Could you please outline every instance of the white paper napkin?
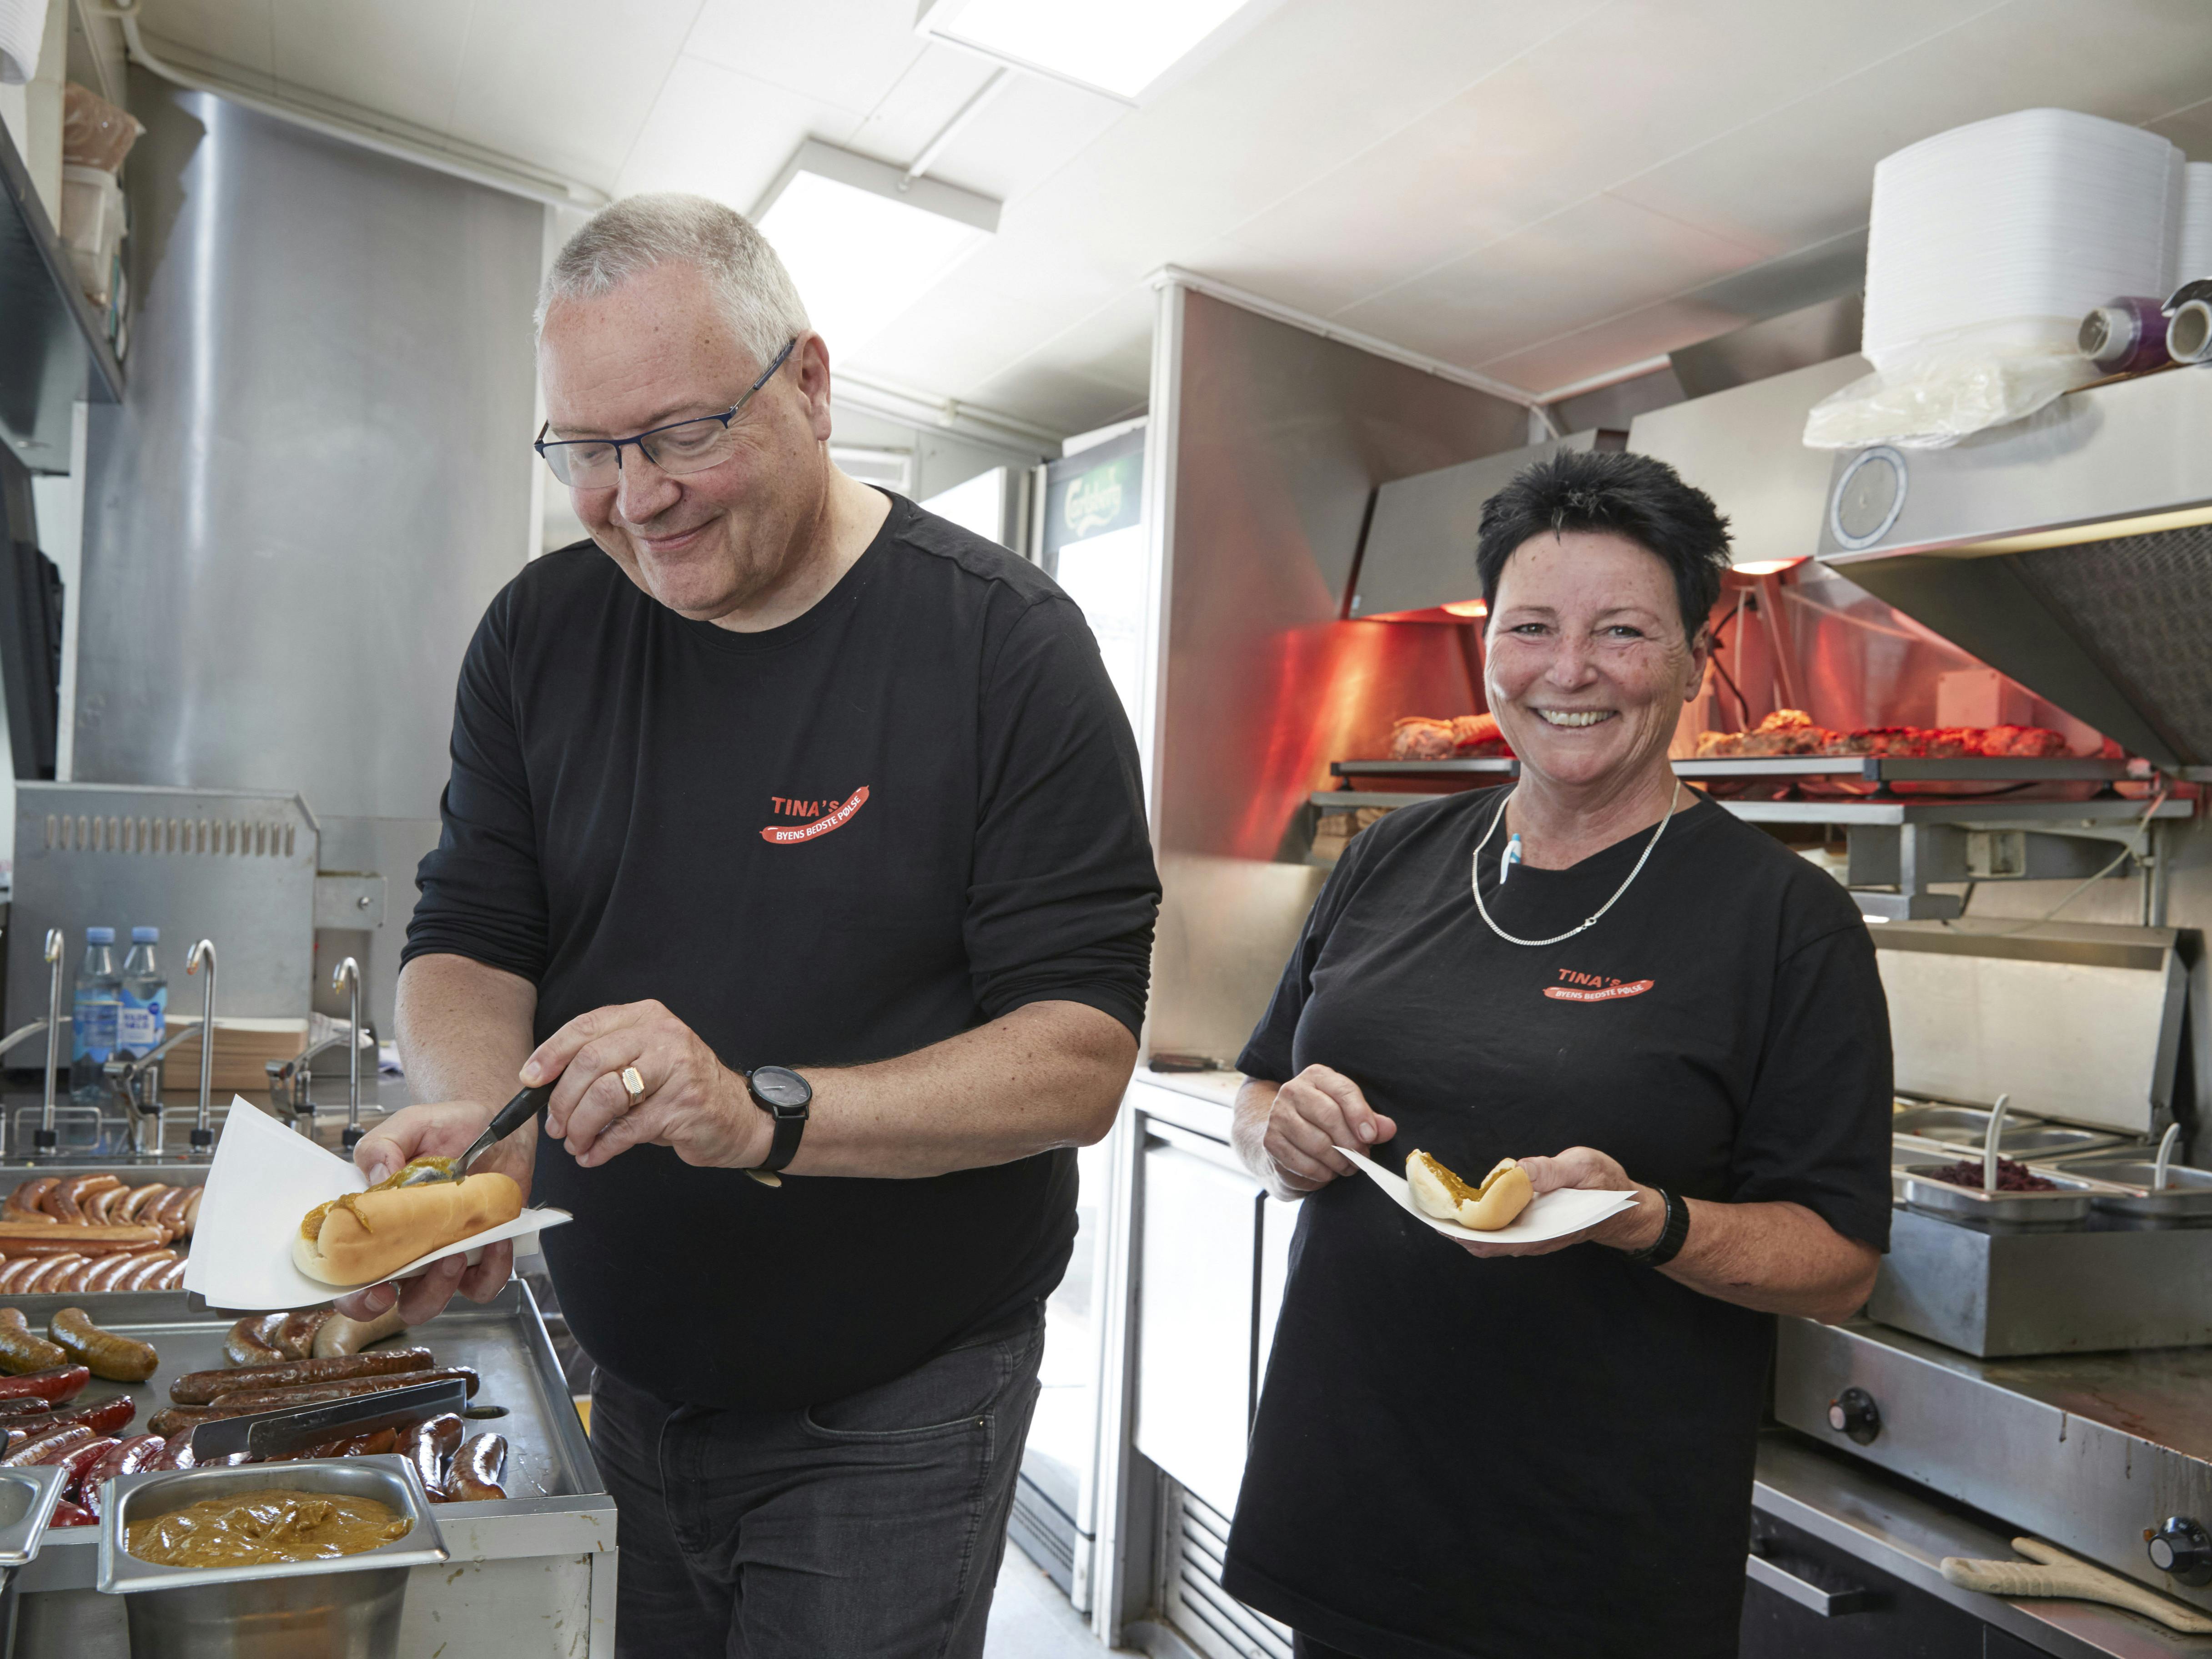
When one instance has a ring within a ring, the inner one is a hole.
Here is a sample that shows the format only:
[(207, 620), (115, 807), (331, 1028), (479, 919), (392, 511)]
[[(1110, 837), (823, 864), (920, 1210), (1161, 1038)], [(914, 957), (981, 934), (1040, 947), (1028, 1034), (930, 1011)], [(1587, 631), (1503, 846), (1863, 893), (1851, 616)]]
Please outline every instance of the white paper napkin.
[[(346, 1292), (307, 1277), (295, 1267), (291, 1252), (292, 1234), (307, 1212), (321, 1203), (367, 1188), (366, 1177), (354, 1164), (288, 1128), (241, 1097), (234, 1097), (218, 1141), (189, 1249), (184, 1285), (218, 1308), (249, 1312), (313, 1307)], [(419, 1258), (393, 1277), (410, 1277), (433, 1261), (562, 1224), (573, 1218), (564, 1210), (526, 1207), (515, 1219)]]
[(1636, 1202), (1634, 1192), (1562, 1188), (1534, 1197), (1511, 1224), (1489, 1232), (1470, 1229), (1455, 1222), (1437, 1219), (1420, 1210), (1413, 1200), (1407, 1181), (1353, 1149), (1338, 1147), (1401, 1209), (1448, 1237), (1480, 1243), (1510, 1244), (1533, 1243), (1559, 1238), (1596, 1224)]

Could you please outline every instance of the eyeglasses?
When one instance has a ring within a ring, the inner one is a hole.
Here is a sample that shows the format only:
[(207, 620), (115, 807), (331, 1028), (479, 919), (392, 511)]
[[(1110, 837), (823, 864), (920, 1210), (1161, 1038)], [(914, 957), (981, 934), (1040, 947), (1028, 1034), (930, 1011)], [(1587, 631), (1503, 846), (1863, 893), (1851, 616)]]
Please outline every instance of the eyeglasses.
[(786, 362), (799, 342), (794, 337), (729, 410), (719, 414), (666, 424), (627, 438), (546, 441), (549, 421), (532, 446), (562, 484), (578, 489), (611, 489), (619, 483), (623, 449), (635, 445), (645, 459), (670, 476), (684, 476), (708, 470), (727, 459), (737, 448), (737, 435), (731, 430), (732, 422)]

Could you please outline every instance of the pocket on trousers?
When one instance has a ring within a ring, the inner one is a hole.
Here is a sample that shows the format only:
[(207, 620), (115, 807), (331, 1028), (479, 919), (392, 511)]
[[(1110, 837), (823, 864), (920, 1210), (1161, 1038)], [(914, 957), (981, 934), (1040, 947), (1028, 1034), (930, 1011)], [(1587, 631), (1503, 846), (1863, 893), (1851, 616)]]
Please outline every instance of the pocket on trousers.
[(806, 1429), (823, 1437), (854, 1442), (911, 1440), (978, 1431), (1018, 1385), (1036, 1370), (1042, 1352), (1042, 1319), (1006, 1339), (962, 1347), (938, 1356), (902, 1377), (842, 1399), (806, 1407), (800, 1414)]

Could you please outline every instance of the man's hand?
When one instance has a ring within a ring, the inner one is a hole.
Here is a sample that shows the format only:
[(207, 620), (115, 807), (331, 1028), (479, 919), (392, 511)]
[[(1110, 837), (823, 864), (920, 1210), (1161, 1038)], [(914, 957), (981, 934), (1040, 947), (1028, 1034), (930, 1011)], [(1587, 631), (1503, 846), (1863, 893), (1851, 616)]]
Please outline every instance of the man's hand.
[(1340, 1146), (1363, 1148), (1395, 1137), (1395, 1121), (1370, 1108), (1357, 1084), (1325, 1066), (1313, 1065), (1265, 1097), (1258, 1092), (1270, 1086), (1255, 1079), (1241, 1091), (1232, 1126), (1232, 1140), (1244, 1164), (1279, 1197), (1295, 1200), (1340, 1176), (1358, 1174), (1352, 1164), (1334, 1149)]
[[(770, 1151), (774, 1125), (752, 1101), (742, 1076), (723, 1066), (705, 1043), (659, 1001), (649, 1001), (595, 1009), (571, 1021), (538, 1047), (522, 1067), (522, 1081), (532, 1087), (559, 1077), (548, 1107), (547, 1130), (584, 1167), (596, 1167), (636, 1144), (665, 1145), (695, 1167), (756, 1168)], [(645, 1091), (634, 1105), (621, 1073), (634, 1066)]]
[[(364, 1322), (385, 1313), (398, 1301), (402, 1317), (410, 1328), (427, 1322), (442, 1310), (457, 1291), (480, 1303), (490, 1301), (507, 1282), (513, 1266), (512, 1245), (503, 1241), (484, 1248), (477, 1266), (468, 1267), (463, 1255), (442, 1258), (410, 1279), (366, 1287), (338, 1299), (336, 1305), (343, 1316)], [(496, 1108), (469, 1102), (411, 1106), (392, 1115), (365, 1136), (355, 1150), (355, 1159), (373, 1186), (419, 1156), (459, 1156), (481, 1134)], [(479, 1157), (471, 1172), (498, 1170), (514, 1176), (527, 1199), (532, 1171), (532, 1129), (527, 1125)]]
[(1615, 1159), (1594, 1149), (1577, 1146), (1554, 1157), (1531, 1157), (1516, 1160), (1528, 1175), (1536, 1195), (1563, 1188), (1636, 1192), (1638, 1202), (1589, 1228), (1557, 1238), (1528, 1244), (1485, 1244), (1455, 1239), (1469, 1254), (1480, 1257), (1547, 1255), (1588, 1241), (1626, 1250), (1643, 1249), (1656, 1243), (1664, 1227), (1664, 1204), (1656, 1190), (1635, 1182)]

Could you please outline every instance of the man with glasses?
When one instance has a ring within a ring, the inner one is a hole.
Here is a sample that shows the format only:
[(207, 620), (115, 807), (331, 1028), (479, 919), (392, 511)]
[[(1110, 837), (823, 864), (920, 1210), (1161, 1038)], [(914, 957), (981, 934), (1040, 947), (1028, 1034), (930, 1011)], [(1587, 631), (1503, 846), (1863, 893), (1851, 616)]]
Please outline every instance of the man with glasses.
[[(1131, 733), (1080, 613), (1031, 565), (831, 465), (830, 361), (775, 252), (740, 216), (700, 198), (661, 196), (618, 202), (576, 233), (551, 267), (539, 306), (540, 365), (550, 417), (536, 444), (592, 538), (535, 561), (492, 602), (461, 670), (441, 846), (423, 861), (399, 988), (399, 1044), (418, 1104), (369, 1134), (356, 1155), (373, 1179), (418, 1155), (459, 1153), (521, 1084), (550, 1086), (544, 1117), (482, 1157), (575, 1217), (543, 1243), (568, 1326), (598, 1364), (591, 1443), (621, 1514), (617, 1651), (659, 1656), (977, 1656), (1042, 1352), (1042, 1305), (1071, 1254), (1076, 1146), (1107, 1132), (1135, 1058), (1158, 894)], [(398, 1304), (410, 1324), (431, 1318), (456, 1291), (487, 1298), (511, 1270), (506, 1246), (348, 1299), (357, 1317)]]

